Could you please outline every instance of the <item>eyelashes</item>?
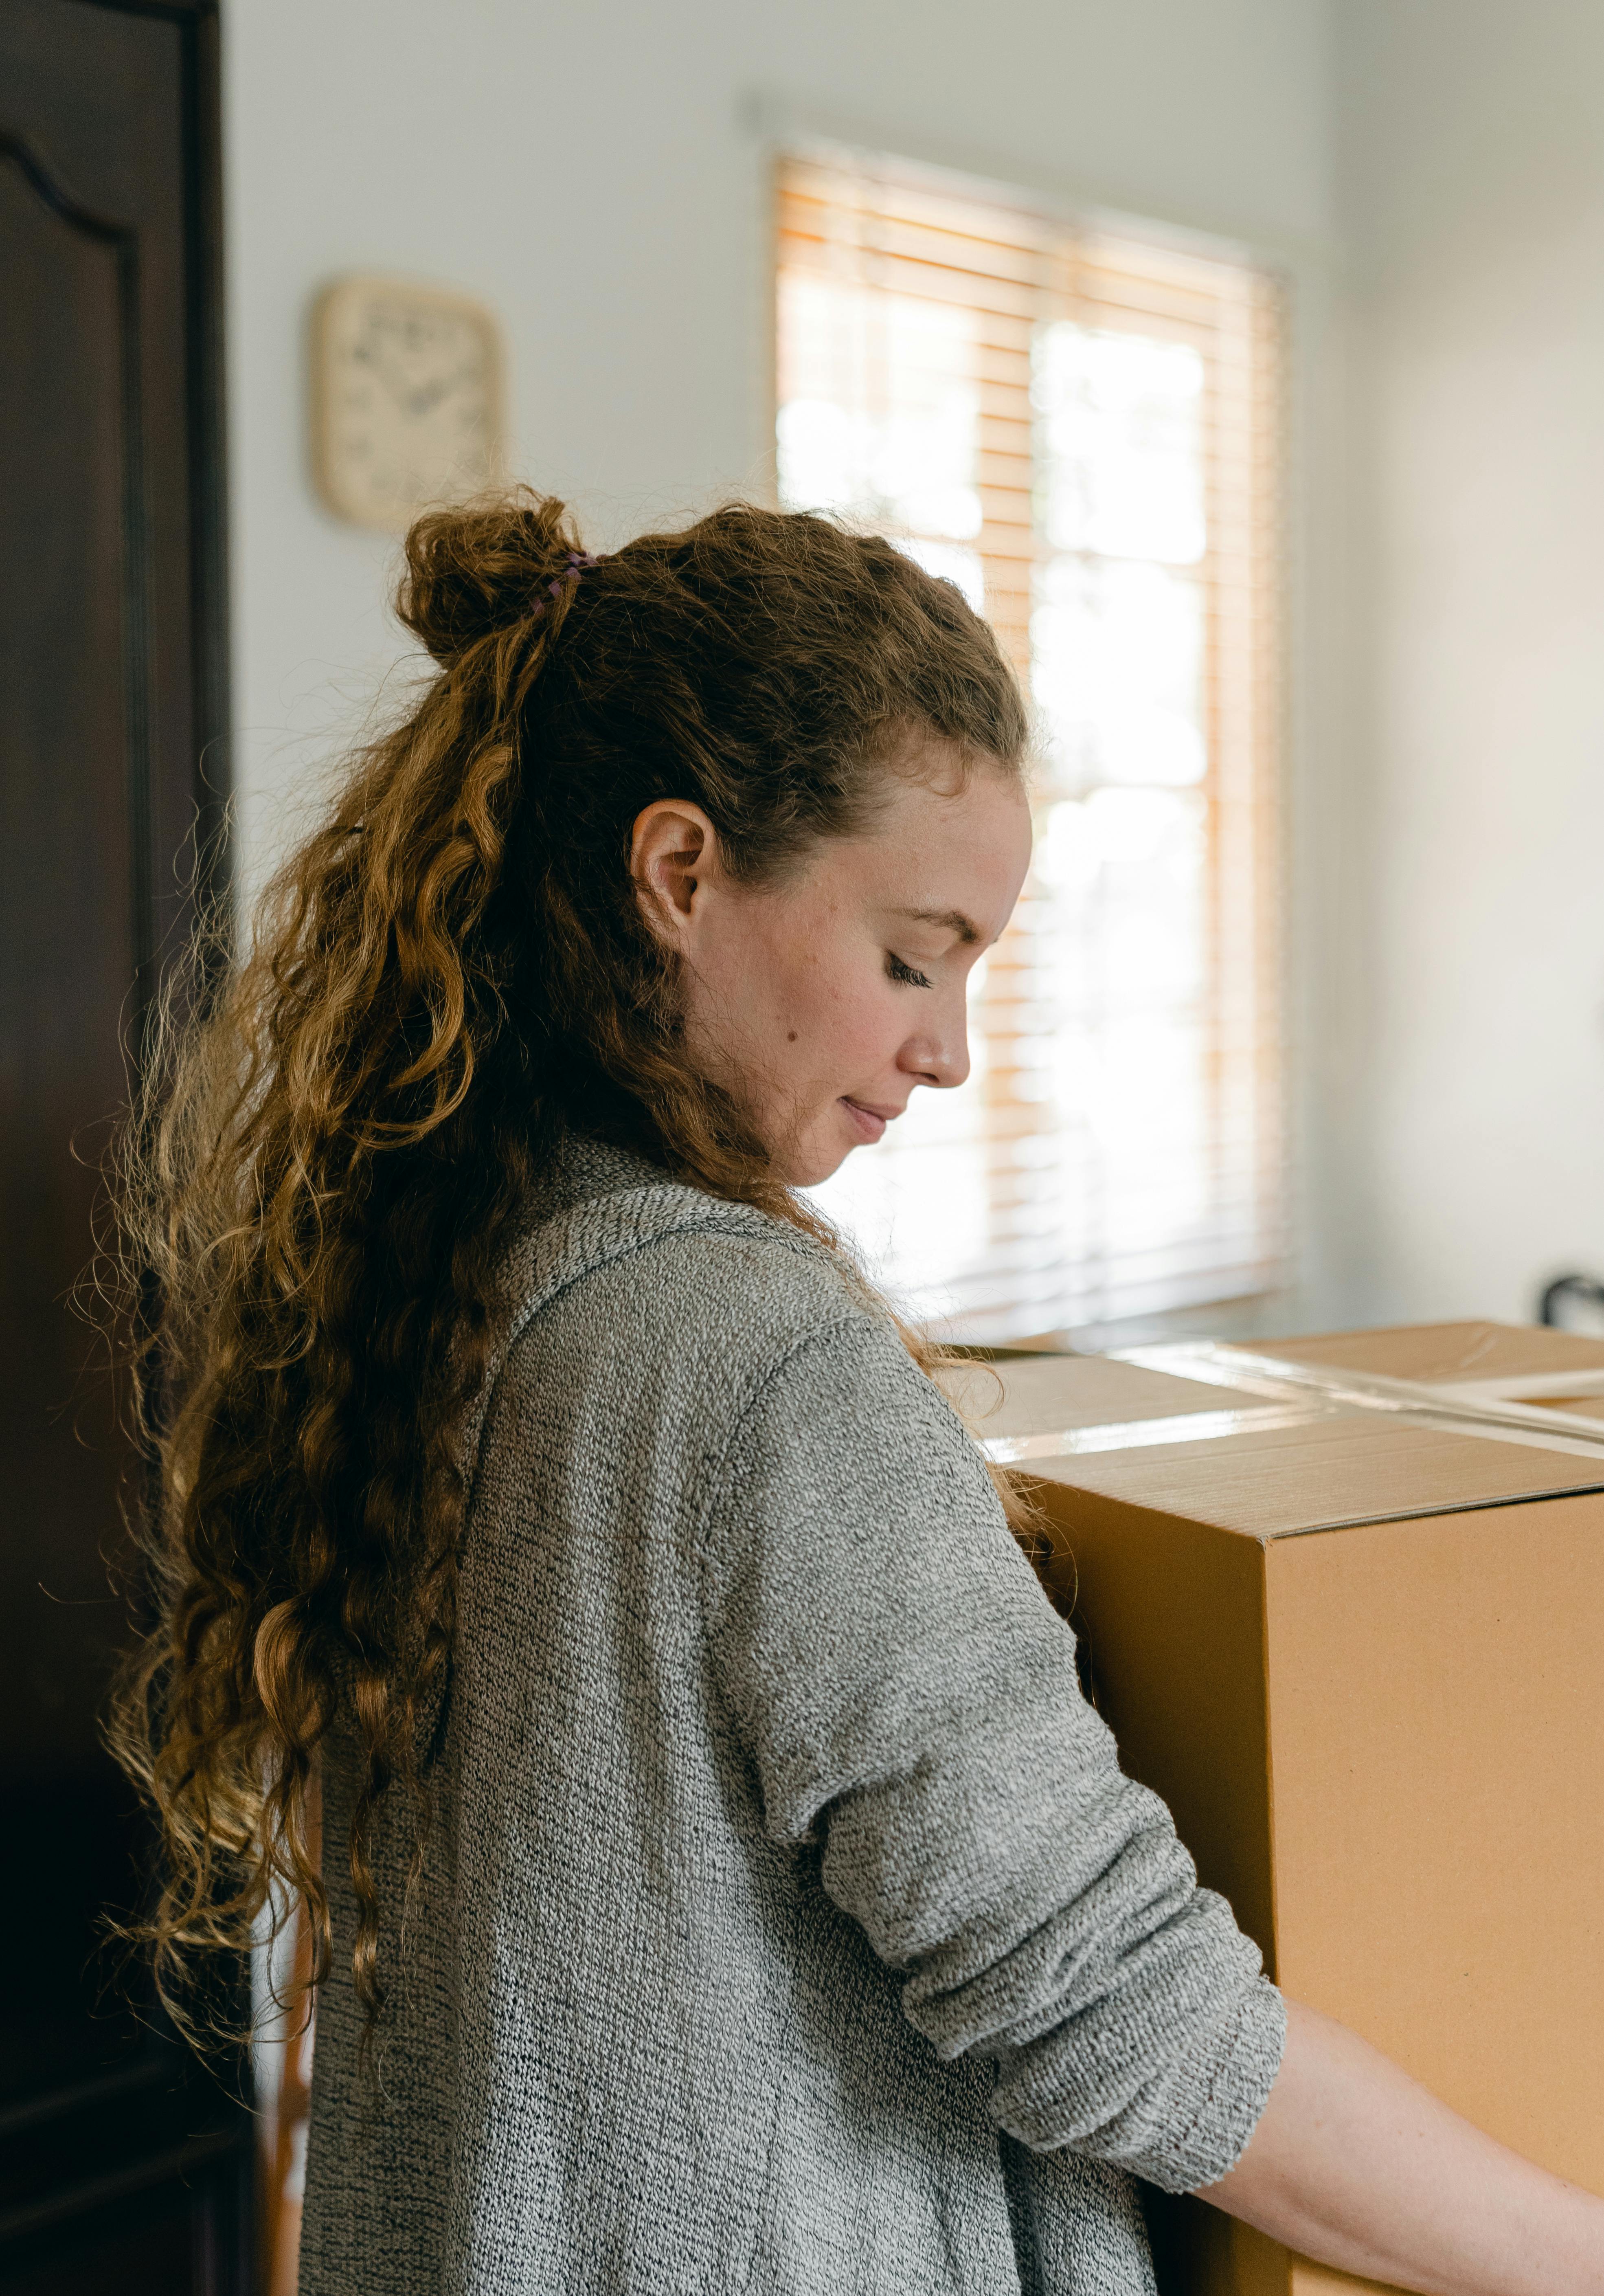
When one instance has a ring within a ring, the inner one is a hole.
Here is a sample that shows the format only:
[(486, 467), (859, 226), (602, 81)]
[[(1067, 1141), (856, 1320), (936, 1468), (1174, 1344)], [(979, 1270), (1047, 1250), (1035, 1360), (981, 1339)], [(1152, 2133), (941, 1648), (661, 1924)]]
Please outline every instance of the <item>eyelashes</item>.
[(888, 977), (895, 982), (928, 988), (934, 985), (927, 976), (892, 954), (888, 952), (887, 969)]

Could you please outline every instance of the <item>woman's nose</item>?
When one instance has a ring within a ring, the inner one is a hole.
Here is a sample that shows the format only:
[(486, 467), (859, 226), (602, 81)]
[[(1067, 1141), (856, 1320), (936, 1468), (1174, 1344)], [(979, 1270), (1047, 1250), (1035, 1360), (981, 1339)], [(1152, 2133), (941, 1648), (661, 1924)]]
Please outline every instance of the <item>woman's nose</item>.
[(923, 1081), (937, 1088), (950, 1088), (963, 1085), (970, 1070), (966, 1009), (961, 1003), (954, 1013), (944, 1017), (943, 1024), (932, 1034), (910, 1044), (903, 1065), (915, 1070)]

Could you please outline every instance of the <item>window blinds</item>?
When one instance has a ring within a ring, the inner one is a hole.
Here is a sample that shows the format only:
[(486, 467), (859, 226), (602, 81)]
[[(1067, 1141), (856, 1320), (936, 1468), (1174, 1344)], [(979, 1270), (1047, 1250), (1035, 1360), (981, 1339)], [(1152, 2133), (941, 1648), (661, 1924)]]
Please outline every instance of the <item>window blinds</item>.
[(1276, 820), (1281, 640), (1282, 310), (1276, 283), (1256, 266), (1072, 226), (1006, 201), (859, 159), (796, 157), (781, 163), (777, 202), (777, 446), (782, 501), (831, 509), (880, 528), (986, 612), (1027, 685), (1038, 727), (1035, 862), (1012, 926), (986, 960), (971, 996), (973, 1076), (958, 1092), (921, 1094), (884, 1144), (856, 1153), (819, 1195), (909, 1311), (945, 1335), (974, 1341), (1109, 1324), (1271, 1288), (1286, 1250)]

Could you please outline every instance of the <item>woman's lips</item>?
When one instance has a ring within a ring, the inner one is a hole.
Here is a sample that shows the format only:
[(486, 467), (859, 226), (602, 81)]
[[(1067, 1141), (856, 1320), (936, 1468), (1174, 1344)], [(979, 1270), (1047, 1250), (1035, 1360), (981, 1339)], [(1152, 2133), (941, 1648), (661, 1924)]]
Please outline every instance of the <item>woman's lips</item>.
[(902, 1112), (899, 1109), (879, 1109), (859, 1103), (843, 1095), (840, 1101), (849, 1119), (863, 1141), (870, 1144), (879, 1141), (884, 1134), (888, 1122)]

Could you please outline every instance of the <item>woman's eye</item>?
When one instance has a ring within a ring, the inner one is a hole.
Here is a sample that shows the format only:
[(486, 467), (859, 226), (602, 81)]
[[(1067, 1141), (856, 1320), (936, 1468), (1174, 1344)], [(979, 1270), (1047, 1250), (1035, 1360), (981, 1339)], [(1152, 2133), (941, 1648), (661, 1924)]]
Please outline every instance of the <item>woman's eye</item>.
[(898, 983), (929, 988), (933, 985), (928, 976), (909, 965), (893, 954), (888, 953), (887, 966), (888, 977)]

